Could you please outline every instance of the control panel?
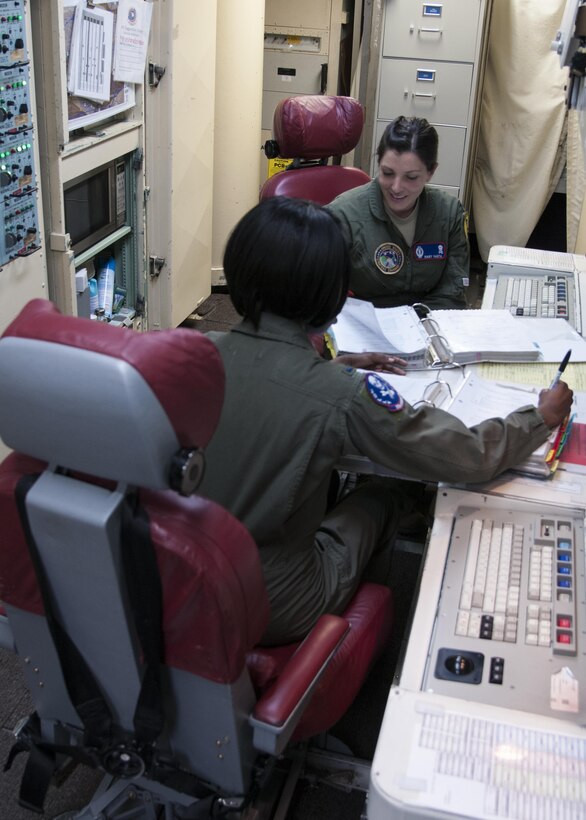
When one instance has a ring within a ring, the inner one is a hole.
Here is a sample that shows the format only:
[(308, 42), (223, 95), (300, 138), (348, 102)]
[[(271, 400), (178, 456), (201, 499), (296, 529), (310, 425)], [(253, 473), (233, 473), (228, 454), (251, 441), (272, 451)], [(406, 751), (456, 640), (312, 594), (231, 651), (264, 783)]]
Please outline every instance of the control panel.
[(40, 248), (40, 236), (38, 226), (38, 192), (36, 179), (34, 142), (35, 138), (31, 97), (31, 73), (25, 13), (25, 0), (0, 0), (0, 265), (4, 265), (18, 257), (27, 256)]
[(438, 610), (436, 626), (430, 647), (430, 663), (426, 673), (425, 688), (438, 693), (583, 723), (586, 713), (583, 699), (579, 695), (579, 684), (586, 672), (586, 650), (583, 644), (586, 612), (584, 512), (568, 508), (546, 513), (528, 504), (526, 509), (504, 509), (488, 502), (483, 506), (459, 507), (455, 516)]

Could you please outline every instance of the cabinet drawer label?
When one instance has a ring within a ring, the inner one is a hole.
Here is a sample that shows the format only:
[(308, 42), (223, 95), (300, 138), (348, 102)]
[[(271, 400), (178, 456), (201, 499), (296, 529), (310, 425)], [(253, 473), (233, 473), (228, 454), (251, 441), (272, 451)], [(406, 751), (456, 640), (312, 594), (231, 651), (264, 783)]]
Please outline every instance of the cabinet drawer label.
[(433, 17), (437, 18), (442, 16), (443, 4), (423, 4), (423, 17)]
[(435, 82), (435, 70), (427, 69), (417, 69), (416, 74), (416, 80), (426, 82)]

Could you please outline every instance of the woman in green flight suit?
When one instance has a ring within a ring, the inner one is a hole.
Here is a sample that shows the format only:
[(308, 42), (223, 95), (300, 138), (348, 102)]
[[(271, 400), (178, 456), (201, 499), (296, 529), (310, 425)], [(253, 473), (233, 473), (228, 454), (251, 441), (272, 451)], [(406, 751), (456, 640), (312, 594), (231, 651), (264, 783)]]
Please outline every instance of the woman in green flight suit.
[(564, 383), (541, 394), (538, 408), (524, 406), (504, 419), (493, 419), (469, 429), (448, 413), (425, 405), (415, 410), (400, 397), (400, 375), (393, 388), (376, 373), (365, 373), (341, 363), (320, 358), (308, 336), (334, 321), (346, 298), (350, 265), (347, 245), (336, 217), (320, 205), (276, 196), (259, 204), (242, 218), (228, 240), (223, 265), (232, 301), (243, 320), (227, 333), (211, 333), (225, 367), (225, 400), (218, 428), (206, 451), (207, 466), (200, 492), (225, 506), (246, 525), (258, 544), (271, 606), (271, 620), (263, 641), (269, 645), (303, 638), (323, 612), (341, 613), (364, 576), (385, 583), (394, 533), (403, 508), (401, 498), (382, 483), (364, 482), (328, 509), (330, 479), (343, 453), (361, 454), (403, 475), (428, 481), (484, 481), (529, 456), (569, 411), (573, 394)]
[(389, 307), (423, 302), (429, 309), (465, 308), (470, 262), (467, 215), (457, 198), (439, 189), (428, 186), (437, 168), (438, 138), (436, 130), (424, 119), (399, 116), (386, 127), (377, 148), (378, 174), (373, 181), (341, 194), (327, 207), (339, 217), (351, 243), (350, 293), (357, 298), (371, 301), (376, 307)]

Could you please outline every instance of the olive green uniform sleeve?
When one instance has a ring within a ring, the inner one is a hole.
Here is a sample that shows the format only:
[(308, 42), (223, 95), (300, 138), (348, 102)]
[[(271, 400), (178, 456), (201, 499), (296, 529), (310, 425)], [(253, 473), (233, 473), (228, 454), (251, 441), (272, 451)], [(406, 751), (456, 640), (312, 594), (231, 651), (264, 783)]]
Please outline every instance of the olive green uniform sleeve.
[[(362, 385), (357, 391), (347, 417), (349, 452), (360, 453), (406, 476), (431, 481), (445, 481), (474, 483), (487, 481), (502, 471), (521, 463), (548, 438), (550, 432), (538, 410), (530, 406), (521, 408), (503, 419), (492, 419), (470, 428), (445, 411), (427, 406), (416, 409), (405, 403), (403, 409), (393, 412), (375, 402)], [(400, 392), (400, 376), (396, 385)]]

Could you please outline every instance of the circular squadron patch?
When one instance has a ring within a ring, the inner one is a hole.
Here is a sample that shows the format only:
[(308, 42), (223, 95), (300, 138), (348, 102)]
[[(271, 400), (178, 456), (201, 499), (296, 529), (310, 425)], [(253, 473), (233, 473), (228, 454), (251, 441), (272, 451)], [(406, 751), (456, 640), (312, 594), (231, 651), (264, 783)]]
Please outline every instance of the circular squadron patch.
[(365, 384), (368, 395), (377, 403), (385, 407), (391, 412), (396, 412), (402, 410), (404, 406), (404, 401), (397, 391), (385, 380), (374, 373), (370, 372), (365, 375)]
[(377, 247), (374, 253), (374, 260), (377, 267), (382, 273), (389, 275), (398, 273), (401, 269), (404, 263), (404, 255), (402, 249), (396, 243), (386, 242)]

